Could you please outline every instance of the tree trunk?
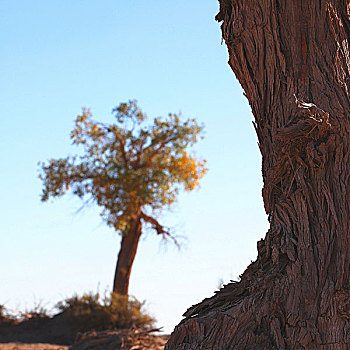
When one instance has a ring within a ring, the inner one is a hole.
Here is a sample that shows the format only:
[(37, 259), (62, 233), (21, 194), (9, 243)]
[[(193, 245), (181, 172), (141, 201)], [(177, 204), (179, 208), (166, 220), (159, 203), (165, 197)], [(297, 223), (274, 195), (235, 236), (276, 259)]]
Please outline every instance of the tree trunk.
[(167, 350), (184, 349), (304, 349), (339, 350), (350, 349), (350, 246), (349, 242), (350, 210), (350, 111), (349, 86), (350, 80), (349, 25), (350, 3), (344, 0), (220, 0), (220, 11), (216, 18), (223, 23), (221, 28), (229, 53), (229, 63), (244, 90), (253, 111), (262, 159), (264, 205), (269, 218), (270, 228), (264, 240), (258, 241), (258, 257), (243, 274), (240, 281), (228, 284), (213, 296), (190, 308), (185, 314), (185, 318), (175, 329), (166, 347)]
[(129, 232), (125, 235), (122, 236), (121, 244), (120, 249), (118, 256), (117, 263), (114, 280), (113, 288), (113, 292), (122, 295), (128, 295), (129, 282), (132, 266), (135, 258), (140, 237), (142, 232), (142, 228), (141, 217), (139, 216), (132, 221)]

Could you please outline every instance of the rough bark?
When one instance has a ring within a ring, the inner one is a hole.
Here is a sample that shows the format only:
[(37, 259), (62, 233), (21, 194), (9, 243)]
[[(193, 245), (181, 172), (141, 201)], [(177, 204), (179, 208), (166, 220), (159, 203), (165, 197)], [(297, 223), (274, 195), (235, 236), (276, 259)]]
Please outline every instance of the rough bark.
[(136, 254), (139, 241), (142, 231), (141, 214), (132, 220), (129, 232), (123, 236), (121, 241), (120, 250), (118, 254), (117, 264), (115, 272), (114, 282), (113, 287), (113, 292), (122, 295), (128, 295), (129, 281), (132, 267)]
[(306, 349), (337, 350), (350, 349), (350, 246), (349, 241), (350, 207), (350, 161), (350, 102), (349, 95), (350, 63), (349, 44), (350, 26), (349, 22), (350, 4), (344, 0), (220, 0), (220, 12), (215, 19), (222, 22), (222, 31), (229, 53), (229, 63), (245, 92), (255, 118), (255, 126), (262, 155), (263, 191), (264, 205), (269, 218), (270, 228), (264, 240), (258, 241), (258, 257), (243, 274), (239, 282), (231, 282), (213, 296), (190, 308), (185, 314), (185, 318), (175, 329), (166, 347), (167, 350), (204, 349)]

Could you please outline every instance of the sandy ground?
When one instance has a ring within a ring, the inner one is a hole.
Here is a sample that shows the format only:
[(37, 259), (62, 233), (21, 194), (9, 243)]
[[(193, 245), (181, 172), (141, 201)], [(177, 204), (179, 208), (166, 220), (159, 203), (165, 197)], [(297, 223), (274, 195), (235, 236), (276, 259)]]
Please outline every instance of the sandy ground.
[(69, 346), (64, 346), (48, 344), (38, 343), (34, 344), (14, 343), (7, 343), (3, 344), (0, 344), (0, 350), (68, 350)]

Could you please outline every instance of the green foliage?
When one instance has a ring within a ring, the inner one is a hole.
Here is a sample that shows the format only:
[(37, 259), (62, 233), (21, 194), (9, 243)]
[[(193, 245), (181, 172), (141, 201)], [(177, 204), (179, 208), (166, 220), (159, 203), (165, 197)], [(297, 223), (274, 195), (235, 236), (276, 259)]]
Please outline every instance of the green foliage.
[(135, 327), (147, 329), (153, 328), (155, 320), (143, 311), (144, 303), (130, 296), (123, 296), (113, 293), (109, 296), (107, 296), (101, 300), (99, 293), (88, 293), (80, 297), (76, 295), (61, 302), (56, 305), (57, 309), (63, 314), (77, 327), (79, 331), (84, 332), (91, 330), (102, 330), (115, 328), (119, 329)]
[[(39, 176), (43, 181), (42, 201), (46, 201), (51, 197), (63, 196), (70, 188), (74, 194), (82, 198), (87, 196), (103, 208), (101, 215), (110, 226), (114, 227), (117, 232), (124, 234), (128, 232), (131, 220), (143, 210), (154, 213), (170, 205), (176, 200), (178, 192), (182, 187), (189, 192), (199, 186), (199, 180), (206, 174), (205, 161), (196, 159), (193, 155), (188, 154), (186, 150), (198, 141), (203, 128), (193, 119), (181, 121), (177, 114), (169, 114), (167, 118), (154, 117), (151, 123), (134, 100), (127, 103), (122, 103), (113, 110), (116, 120), (115, 124), (105, 124), (94, 121), (89, 110), (83, 108), (83, 113), (77, 116), (74, 129), (71, 133), (72, 144), (82, 146), (84, 153), (79, 157), (70, 157), (49, 160), (48, 163), (41, 163), (41, 172)], [(150, 217), (145, 215), (143, 219), (151, 223), (158, 233), (162, 233), (161, 226)]]

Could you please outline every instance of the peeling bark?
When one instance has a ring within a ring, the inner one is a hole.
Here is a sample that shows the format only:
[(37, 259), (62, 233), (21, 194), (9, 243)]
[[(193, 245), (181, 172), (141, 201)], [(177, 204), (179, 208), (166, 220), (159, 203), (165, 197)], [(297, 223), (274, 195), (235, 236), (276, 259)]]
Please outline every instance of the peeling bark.
[(175, 329), (165, 349), (170, 350), (221, 349), (276, 349), (339, 350), (350, 349), (350, 246), (349, 242), (350, 206), (350, 101), (349, 97), (350, 69), (349, 39), (350, 33), (350, 4), (344, 0), (291, 0), (220, 0), (220, 11), (216, 19), (223, 22), (221, 28), (229, 53), (229, 64), (242, 86), (252, 109), (262, 158), (263, 188), (263, 199), (270, 226), (265, 239), (258, 242), (258, 258), (242, 274), (240, 282), (231, 282), (213, 296), (190, 308), (185, 314), (185, 318)]

